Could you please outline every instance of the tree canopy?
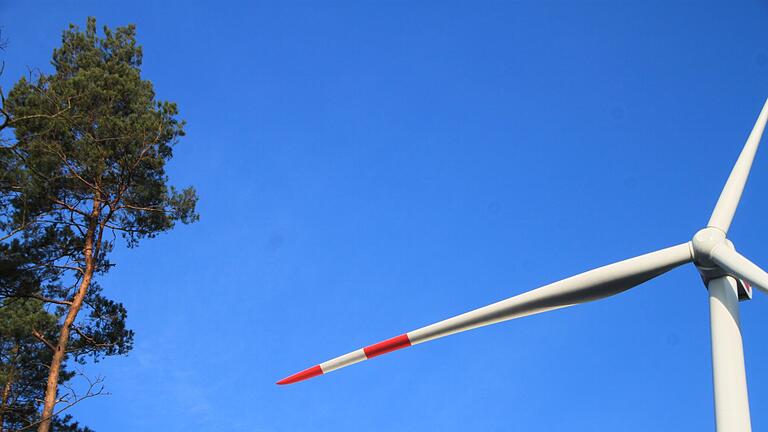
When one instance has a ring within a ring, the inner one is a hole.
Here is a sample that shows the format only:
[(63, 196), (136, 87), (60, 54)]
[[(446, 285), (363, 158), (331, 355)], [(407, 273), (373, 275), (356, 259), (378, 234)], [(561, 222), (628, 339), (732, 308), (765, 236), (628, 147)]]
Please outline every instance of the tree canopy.
[(38, 307), (55, 322), (54, 330), (36, 337), (51, 353), (39, 431), (50, 431), (65, 360), (82, 361), (129, 352), (134, 334), (125, 326), (127, 313), (123, 305), (107, 298), (95, 278), (114, 266), (107, 258), (121, 236), (129, 247), (136, 247), (140, 241), (171, 229), (178, 223), (196, 222), (196, 193), (192, 187), (178, 189), (169, 183), (166, 167), (184, 130), (175, 103), (157, 100), (152, 83), (141, 76), (142, 50), (136, 40), (135, 26), (103, 28), (103, 35), (98, 34), (95, 18), (88, 18), (84, 31), (73, 25), (63, 33), (61, 46), (53, 51), (51, 74), (40, 72), (19, 79), (1, 103), (0, 128), (13, 132), (0, 146), (0, 240), (10, 268), (20, 269), (10, 279), (3, 296), (25, 299), (24, 307)]

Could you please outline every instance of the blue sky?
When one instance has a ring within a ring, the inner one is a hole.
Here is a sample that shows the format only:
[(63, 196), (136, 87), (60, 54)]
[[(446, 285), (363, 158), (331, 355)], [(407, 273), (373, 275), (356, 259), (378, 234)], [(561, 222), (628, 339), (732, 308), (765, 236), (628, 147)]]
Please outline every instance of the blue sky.
[[(601, 265), (688, 240), (704, 223), (768, 92), (768, 5), (765, 1), (710, 2), (194, 2), (0, 1), (0, 25), (9, 40), (1, 82), (6, 89), (32, 66), (50, 70), (50, 56), (68, 22), (83, 25), (88, 14), (111, 26), (135, 23), (144, 52), (144, 76), (154, 82), (159, 97), (178, 102), (189, 133), (178, 146), (171, 173), (174, 183), (198, 187), (201, 221), (113, 255), (118, 265), (102, 282), (109, 294), (126, 304), (137, 344), (128, 357), (111, 358), (85, 369), (89, 375), (104, 374), (110, 396), (87, 401), (72, 412), (95, 431), (282, 431), (395, 430), (584, 431), (713, 430), (707, 295), (693, 266), (683, 267), (618, 297), (472, 331), (423, 345), (292, 386), (278, 387), (273, 382), (291, 373), (368, 344)], [(759, 293), (741, 309), (754, 430), (768, 430), (768, 349), (763, 335), (768, 327), (768, 299)], [(759, 155), (730, 235), (739, 250), (767, 267), (768, 149)]]

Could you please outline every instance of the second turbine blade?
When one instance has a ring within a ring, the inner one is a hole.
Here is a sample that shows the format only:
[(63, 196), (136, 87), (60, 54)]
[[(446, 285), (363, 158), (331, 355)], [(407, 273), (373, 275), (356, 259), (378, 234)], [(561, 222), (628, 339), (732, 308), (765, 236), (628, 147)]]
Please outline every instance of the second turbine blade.
[(717, 228), (726, 233), (727, 233), (738, 205), (750, 172), (751, 167), (768, 119), (768, 101), (767, 99), (750, 134), (728, 178), (708, 223), (709, 227)]
[(747, 281), (753, 286), (768, 294), (768, 273), (745, 257), (733, 249), (726, 245), (716, 246), (710, 253), (712, 260), (724, 270), (734, 276)]

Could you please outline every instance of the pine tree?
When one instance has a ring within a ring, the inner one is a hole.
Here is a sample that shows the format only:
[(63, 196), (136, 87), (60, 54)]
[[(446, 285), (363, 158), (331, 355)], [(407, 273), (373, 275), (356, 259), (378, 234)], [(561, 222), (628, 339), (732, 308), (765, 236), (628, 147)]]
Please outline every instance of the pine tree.
[(172, 229), (177, 222), (189, 223), (198, 219), (195, 210), (197, 197), (193, 188), (178, 190), (169, 184), (164, 166), (172, 157), (175, 144), (184, 134), (176, 104), (156, 99), (152, 83), (141, 76), (142, 51), (136, 40), (134, 26), (118, 27), (114, 31), (104, 26), (103, 36), (98, 35), (95, 18), (89, 18), (84, 32), (72, 24), (63, 34), (61, 46), (54, 50), (52, 64), (55, 72), (20, 79), (4, 99), (0, 113), (5, 119), (0, 125), (12, 131), (13, 137), (0, 147), (0, 236), (16, 242), (18, 249), (30, 254), (27, 269), (42, 281), (36, 291), (33, 284), (21, 295), (52, 305), (57, 327), (53, 335), (42, 338), (52, 353), (47, 377), (39, 432), (47, 432), (51, 429), (63, 367), (68, 355), (74, 362), (126, 353), (131, 347), (133, 333), (125, 327), (126, 311), (122, 305), (106, 298), (94, 279), (112, 266), (108, 258), (120, 233), (130, 247), (136, 247), (141, 240)]

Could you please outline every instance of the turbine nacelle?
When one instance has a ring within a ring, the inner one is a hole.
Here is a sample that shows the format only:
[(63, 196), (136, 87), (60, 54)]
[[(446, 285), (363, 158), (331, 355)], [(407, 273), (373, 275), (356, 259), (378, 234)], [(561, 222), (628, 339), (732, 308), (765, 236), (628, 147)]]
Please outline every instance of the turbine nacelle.
[(715, 252), (723, 248), (727, 248), (735, 252), (735, 248), (733, 244), (726, 236), (725, 232), (717, 228), (711, 227), (706, 227), (695, 234), (690, 244), (693, 261), (697, 268), (706, 287), (710, 281), (725, 276), (732, 276), (737, 282), (739, 300), (750, 300), (752, 296), (751, 286), (748, 282), (725, 270), (715, 262), (716, 256)]

